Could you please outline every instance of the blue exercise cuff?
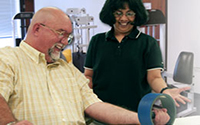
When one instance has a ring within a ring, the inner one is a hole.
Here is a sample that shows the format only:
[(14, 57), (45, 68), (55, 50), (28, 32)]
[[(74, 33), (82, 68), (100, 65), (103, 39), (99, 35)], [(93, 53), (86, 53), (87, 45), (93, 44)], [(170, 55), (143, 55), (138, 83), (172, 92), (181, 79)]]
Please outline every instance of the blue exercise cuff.
[(167, 124), (172, 125), (174, 122), (176, 115), (176, 108), (174, 100), (168, 95), (167, 94), (155, 93), (150, 93), (146, 95), (141, 99), (141, 100), (138, 107), (138, 114), (139, 120), (141, 124), (142, 125), (154, 125), (153, 121), (153, 117), (156, 117), (153, 115), (155, 115), (152, 111), (152, 110), (154, 107), (155, 103), (159, 100), (161, 103), (160, 109), (161, 108), (166, 108), (167, 110), (168, 115), (169, 113), (170, 119)]

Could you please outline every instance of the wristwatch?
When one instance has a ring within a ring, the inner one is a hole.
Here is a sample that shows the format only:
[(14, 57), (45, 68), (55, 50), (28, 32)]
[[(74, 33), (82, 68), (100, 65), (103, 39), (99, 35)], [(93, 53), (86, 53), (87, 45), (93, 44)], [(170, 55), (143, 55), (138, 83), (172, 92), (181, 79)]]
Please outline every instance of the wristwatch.
[(162, 93), (163, 93), (164, 90), (169, 89), (169, 87), (164, 87), (166, 88), (161, 88), (163, 89), (159, 92)]
[(10, 122), (5, 125), (11, 125), (17, 123), (14, 121), (12, 122)]

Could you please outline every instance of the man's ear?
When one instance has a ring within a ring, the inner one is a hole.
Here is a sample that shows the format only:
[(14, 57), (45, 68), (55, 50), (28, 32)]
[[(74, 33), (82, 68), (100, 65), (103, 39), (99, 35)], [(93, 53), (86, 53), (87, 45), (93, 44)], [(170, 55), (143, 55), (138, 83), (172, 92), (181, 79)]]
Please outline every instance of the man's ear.
[(38, 35), (40, 31), (41, 25), (39, 23), (35, 23), (33, 26), (32, 30), (34, 34), (34, 35), (38, 36)]

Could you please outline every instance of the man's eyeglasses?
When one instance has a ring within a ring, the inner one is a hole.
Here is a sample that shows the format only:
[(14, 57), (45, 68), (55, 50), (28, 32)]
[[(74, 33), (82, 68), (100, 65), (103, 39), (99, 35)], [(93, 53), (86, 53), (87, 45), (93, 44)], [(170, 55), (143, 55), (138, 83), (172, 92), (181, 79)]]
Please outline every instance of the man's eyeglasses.
[[(117, 11), (113, 13), (115, 17), (117, 17), (118, 18), (123, 16), (124, 15), (123, 12)], [(136, 15), (134, 12), (128, 12), (124, 14), (127, 16), (125, 17), (132, 18)]]
[(73, 38), (74, 38), (72, 34), (69, 34), (65, 31), (59, 31), (47, 26), (44, 24), (40, 23), (42, 26), (46, 27), (52, 31), (59, 36), (57, 37), (61, 39), (62, 38), (68, 38), (68, 44), (71, 44), (73, 42)]

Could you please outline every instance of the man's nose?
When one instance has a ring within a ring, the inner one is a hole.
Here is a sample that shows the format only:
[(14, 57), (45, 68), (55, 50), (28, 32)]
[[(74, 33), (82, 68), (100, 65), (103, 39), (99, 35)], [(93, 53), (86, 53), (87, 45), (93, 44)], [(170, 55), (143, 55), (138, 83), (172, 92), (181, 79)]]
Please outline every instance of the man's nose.
[(63, 37), (61, 41), (61, 43), (65, 44), (66, 46), (68, 43), (68, 37)]

